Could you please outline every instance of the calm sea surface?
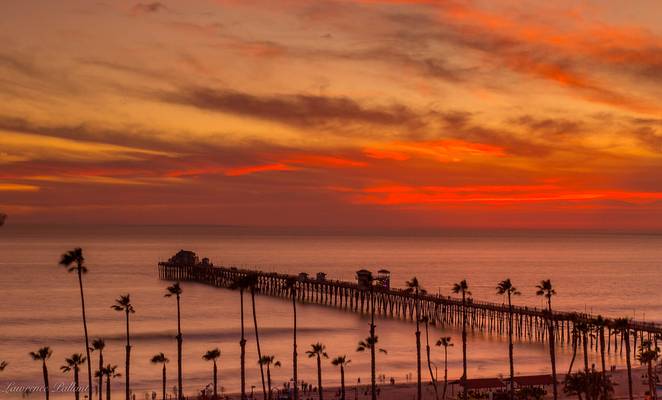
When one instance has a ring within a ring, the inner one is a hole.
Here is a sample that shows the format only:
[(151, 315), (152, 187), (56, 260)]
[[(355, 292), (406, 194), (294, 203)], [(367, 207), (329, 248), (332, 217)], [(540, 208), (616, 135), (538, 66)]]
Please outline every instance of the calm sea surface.
[[(217, 265), (234, 265), (289, 273), (326, 271), (330, 278), (351, 280), (357, 268), (392, 270), (392, 286), (402, 286), (406, 280), (416, 275), (428, 291), (448, 294), (453, 283), (466, 278), (476, 300), (503, 301), (493, 290), (497, 282), (509, 276), (522, 293), (515, 302), (532, 306), (542, 305), (533, 288), (541, 279), (551, 278), (559, 295), (553, 300), (557, 309), (583, 311), (662, 322), (662, 235), (642, 234), (534, 233), (514, 232), (360, 235), (324, 232), (308, 234), (283, 230), (213, 227), (51, 227), (10, 225), (0, 228), (0, 274), (2, 281), (2, 302), (0, 308), (0, 359), (11, 364), (0, 376), (0, 390), (11, 380), (20, 384), (41, 383), (41, 366), (29, 358), (28, 353), (48, 344), (54, 350), (49, 365), (52, 383), (69, 382), (71, 378), (59, 371), (65, 357), (84, 350), (77, 278), (57, 264), (61, 253), (78, 245), (84, 248), (89, 273), (84, 278), (90, 336), (106, 338), (106, 359), (124, 369), (124, 316), (110, 308), (117, 296), (130, 293), (137, 313), (132, 316), (132, 385), (138, 399), (160, 387), (160, 367), (149, 363), (151, 356), (161, 351), (170, 357), (168, 388), (176, 382), (175, 300), (163, 297), (167, 282), (159, 281), (155, 265), (184, 247), (210, 259)], [(211, 365), (200, 358), (205, 351), (218, 346), (221, 350), (221, 385), (227, 393), (239, 391), (239, 293), (185, 282), (182, 300), (185, 390), (190, 395), (211, 382)], [(352, 313), (311, 305), (299, 305), (300, 377), (314, 383), (315, 362), (304, 355), (311, 342), (323, 341), (330, 356), (346, 354), (353, 360), (347, 372), (349, 382), (369, 382), (369, 356), (355, 351), (356, 343), (368, 334), (368, 319)], [(276, 385), (289, 379), (291, 368), (291, 306), (284, 300), (258, 296), (257, 305), (263, 353), (275, 355), (284, 365), (272, 373)], [(402, 321), (378, 320), (377, 332), (381, 344), (389, 353), (378, 357), (378, 372), (402, 382), (408, 373), (415, 373), (414, 324)], [(484, 336), (477, 332), (469, 336), (469, 374), (476, 378), (508, 373), (506, 338)], [(516, 371), (522, 374), (548, 371), (548, 361), (544, 346), (517, 342), (515, 349)], [(431, 342), (442, 336), (452, 336), (457, 345), (449, 353), (449, 377), (458, 378), (461, 365), (461, 344), (458, 330), (432, 328)], [(248, 386), (259, 386), (251, 317), (246, 307)], [(326, 385), (338, 384), (339, 372), (329, 363), (323, 365)], [(569, 360), (569, 348), (560, 351), (559, 371), (566, 370)], [(433, 347), (434, 362), (443, 369), (442, 350)], [(115, 396), (123, 397), (122, 378), (118, 378)], [(623, 360), (614, 355), (609, 364), (620, 364)], [(21, 397), (0, 392), (0, 398)]]

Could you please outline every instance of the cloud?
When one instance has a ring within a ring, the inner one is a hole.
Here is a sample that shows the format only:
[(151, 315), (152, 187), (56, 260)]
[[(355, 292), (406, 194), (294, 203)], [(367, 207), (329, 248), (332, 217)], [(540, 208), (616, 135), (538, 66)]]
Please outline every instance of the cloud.
[(301, 127), (322, 126), (344, 122), (351, 122), (393, 126), (420, 126), (422, 122), (419, 116), (406, 106), (395, 104), (388, 106), (380, 106), (371, 107), (363, 105), (354, 100), (347, 97), (330, 97), (302, 94), (292, 94), (265, 96), (259, 96), (241, 92), (226, 90), (217, 90), (201, 87), (189, 87), (176, 92), (163, 92), (156, 94), (159, 99), (166, 102), (188, 106), (210, 111), (244, 116), (259, 119), (268, 120)]
[(260, 172), (277, 171), (292, 171), (297, 169), (296, 167), (290, 166), (280, 163), (274, 163), (276, 164), (271, 164), (251, 166), (232, 168), (226, 170), (225, 173), (226, 176), (238, 176), (252, 174)]

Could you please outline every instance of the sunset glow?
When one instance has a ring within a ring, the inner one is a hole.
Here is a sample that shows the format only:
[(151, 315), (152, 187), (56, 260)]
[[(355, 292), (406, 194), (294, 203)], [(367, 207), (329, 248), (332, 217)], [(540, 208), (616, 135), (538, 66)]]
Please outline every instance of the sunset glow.
[(74, 1), (4, 4), (0, 31), (0, 209), (12, 221), (31, 223), (101, 223), (289, 225), (296, 226), (573, 228), (662, 229), (662, 12), (662, 4), (644, 1), (475, 1), (391, 0), (302, 1), (221, 0), (105, 3)]

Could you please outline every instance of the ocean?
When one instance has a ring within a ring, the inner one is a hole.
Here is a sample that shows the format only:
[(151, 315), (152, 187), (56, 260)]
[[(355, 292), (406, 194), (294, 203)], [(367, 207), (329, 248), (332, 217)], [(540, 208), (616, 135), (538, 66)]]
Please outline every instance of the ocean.
[[(2, 305), (0, 309), (0, 359), (10, 364), (0, 375), (0, 398), (20, 398), (19, 394), (1, 393), (10, 381), (18, 385), (42, 383), (41, 364), (31, 360), (27, 353), (49, 345), (54, 353), (48, 363), (52, 385), (71, 382), (72, 377), (59, 371), (65, 357), (84, 350), (79, 294), (76, 276), (57, 264), (62, 253), (77, 246), (83, 247), (89, 271), (84, 280), (90, 338), (103, 337), (106, 341), (105, 359), (124, 370), (124, 316), (110, 308), (117, 296), (129, 293), (137, 312), (131, 316), (132, 350), (131, 386), (138, 400), (156, 391), (160, 397), (161, 367), (150, 363), (151, 356), (162, 351), (172, 360), (168, 365), (169, 393), (176, 382), (176, 312), (174, 299), (163, 297), (168, 283), (158, 279), (157, 264), (181, 249), (191, 250), (217, 264), (291, 273), (324, 271), (332, 279), (353, 280), (356, 269), (390, 269), (392, 286), (401, 286), (414, 275), (429, 292), (449, 295), (452, 284), (466, 278), (476, 300), (503, 301), (494, 288), (499, 281), (509, 277), (523, 294), (513, 299), (517, 305), (542, 306), (541, 299), (535, 296), (535, 286), (541, 279), (551, 279), (558, 293), (552, 304), (557, 309), (662, 322), (662, 235), (625, 233), (513, 231), (368, 231), (352, 232), (322, 230), (203, 226), (43, 226), (10, 224), (0, 228), (0, 275), (2, 279)], [(182, 310), (185, 392), (191, 396), (211, 382), (211, 364), (200, 357), (207, 349), (220, 347), (220, 385), (226, 393), (239, 392), (239, 292), (183, 282)], [(348, 385), (369, 380), (369, 355), (356, 352), (356, 343), (368, 335), (368, 317), (321, 306), (300, 304), (299, 309), (299, 378), (315, 383), (317, 364), (304, 353), (312, 343), (323, 342), (330, 357), (346, 354), (352, 361), (346, 372)], [(291, 305), (286, 300), (257, 296), (257, 310), (263, 354), (275, 355), (283, 366), (272, 371), (274, 387), (290, 379), (291, 366)], [(377, 326), (380, 345), (389, 352), (378, 356), (378, 373), (403, 383), (409, 373), (415, 376), (415, 325), (411, 322), (378, 318)], [(490, 377), (508, 374), (507, 338), (474, 332), (469, 334), (469, 377)], [(520, 341), (514, 347), (517, 374), (544, 373), (550, 371), (546, 346)], [(249, 297), (246, 301), (247, 387), (260, 387)], [(461, 332), (453, 328), (430, 327), (432, 344), (441, 336), (451, 336), (456, 345), (449, 351), (449, 378), (459, 378), (461, 367)], [(322, 368), (325, 386), (338, 385), (340, 371), (325, 361)], [(567, 346), (559, 348), (558, 372), (566, 372), (571, 353)], [(433, 345), (432, 359), (443, 376), (443, 351)], [(123, 376), (114, 382), (114, 397), (123, 396)], [(619, 354), (611, 354), (607, 365), (621, 365), (624, 361)], [(70, 393), (53, 393), (53, 399), (70, 398)], [(80, 381), (86, 382), (85, 366)], [(99, 363), (92, 352), (94, 368)]]

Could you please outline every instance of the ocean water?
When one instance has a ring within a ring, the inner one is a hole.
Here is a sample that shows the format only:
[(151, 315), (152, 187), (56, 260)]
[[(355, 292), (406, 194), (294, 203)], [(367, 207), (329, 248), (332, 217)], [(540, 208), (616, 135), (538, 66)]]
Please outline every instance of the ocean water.
[[(41, 384), (41, 365), (31, 360), (28, 353), (48, 344), (54, 352), (48, 363), (52, 384), (71, 382), (72, 377), (59, 371), (64, 359), (75, 352), (84, 353), (79, 295), (76, 277), (57, 264), (61, 253), (76, 246), (83, 246), (89, 272), (84, 279), (90, 337), (106, 338), (105, 359), (124, 370), (124, 315), (109, 308), (120, 294), (130, 293), (136, 312), (131, 318), (132, 345), (132, 389), (139, 400), (153, 390), (160, 394), (161, 367), (149, 363), (151, 356), (162, 351), (172, 360), (168, 365), (169, 391), (176, 382), (176, 313), (174, 299), (163, 297), (168, 282), (158, 280), (156, 264), (182, 249), (190, 249), (218, 264), (292, 273), (325, 271), (330, 278), (351, 280), (359, 268), (392, 270), (392, 286), (401, 286), (414, 275), (428, 291), (449, 294), (453, 283), (466, 278), (476, 300), (503, 301), (494, 288), (497, 282), (509, 276), (523, 294), (515, 299), (518, 304), (542, 306), (534, 287), (542, 279), (552, 279), (558, 294), (553, 300), (555, 308), (662, 322), (662, 234), (610, 234), (578, 232), (366, 232), (356, 233), (300, 230), (194, 226), (98, 227), (30, 226), (8, 225), (0, 228), (0, 275), (2, 279), (2, 302), (0, 308), (0, 360), (9, 361), (9, 367), (0, 374), (0, 392), (10, 381), (19, 384)], [(220, 347), (220, 385), (226, 393), (239, 391), (239, 292), (183, 282), (182, 311), (185, 393), (193, 394), (211, 382), (211, 364), (200, 358), (207, 349)], [(299, 305), (299, 377), (315, 383), (316, 364), (304, 354), (310, 344), (320, 341), (326, 345), (329, 357), (345, 354), (353, 360), (347, 371), (347, 383), (369, 382), (369, 355), (355, 352), (357, 342), (368, 335), (368, 318), (353, 313), (314, 305)], [(272, 372), (275, 387), (289, 379), (291, 370), (291, 305), (286, 300), (257, 296), (257, 308), (263, 354), (273, 354), (284, 364)], [(414, 323), (378, 318), (377, 334), (388, 355), (378, 355), (378, 372), (403, 383), (407, 374), (415, 374), (415, 352)], [(508, 374), (507, 338), (472, 332), (469, 338), (469, 377), (486, 377)], [(537, 343), (519, 342), (514, 346), (517, 374), (542, 373), (549, 371), (547, 349)], [(431, 327), (431, 343), (441, 336), (451, 336), (457, 345), (449, 351), (449, 378), (459, 378), (461, 367), (460, 331), (450, 328)], [(248, 386), (260, 387), (249, 298), (246, 302)], [(327, 361), (322, 366), (326, 386), (339, 384), (339, 371)], [(559, 348), (559, 372), (565, 372), (570, 358), (570, 348)], [(444, 352), (433, 345), (432, 357), (442, 376)], [(123, 396), (123, 377), (114, 383), (114, 397)], [(612, 353), (607, 364), (621, 365), (624, 359)], [(20, 398), (19, 394), (0, 393), (0, 398)], [(70, 398), (71, 394), (53, 394), (53, 399)], [(84, 367), (80, 381), (87, 381)], [(93, 352), (93, 367), (98, 362)]]

